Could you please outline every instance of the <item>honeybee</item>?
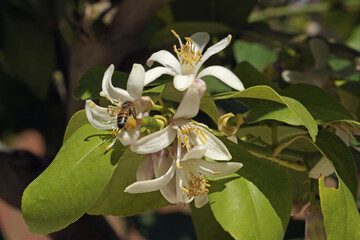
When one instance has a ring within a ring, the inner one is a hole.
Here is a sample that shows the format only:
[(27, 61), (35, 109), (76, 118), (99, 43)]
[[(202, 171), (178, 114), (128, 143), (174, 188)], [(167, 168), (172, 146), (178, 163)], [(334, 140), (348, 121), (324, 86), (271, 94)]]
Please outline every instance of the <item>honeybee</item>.
[(132, 115), (136, 121), (136, 112), (135, 107), (133, 103), (129, 101), (127, 101), (122, 104), (119, 112), (117, 116), (117, 126), (119, 130), (123, 129), (125, 126), (127, 122), (129, 115)]

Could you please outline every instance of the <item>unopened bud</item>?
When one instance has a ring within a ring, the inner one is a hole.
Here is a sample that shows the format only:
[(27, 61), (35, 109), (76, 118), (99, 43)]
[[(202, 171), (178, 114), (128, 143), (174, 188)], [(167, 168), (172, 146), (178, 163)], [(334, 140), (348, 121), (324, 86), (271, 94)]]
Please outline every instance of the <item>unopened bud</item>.
[(230, 136), (235, 135), (239, 128), (244, 122), (244, 118), (243, 118), (242, 114), (237, 114), (236, 116), (232, 113), (227, 113), (227, 114), (220, 116), (218, 120), (218, 130), (226, 136)]

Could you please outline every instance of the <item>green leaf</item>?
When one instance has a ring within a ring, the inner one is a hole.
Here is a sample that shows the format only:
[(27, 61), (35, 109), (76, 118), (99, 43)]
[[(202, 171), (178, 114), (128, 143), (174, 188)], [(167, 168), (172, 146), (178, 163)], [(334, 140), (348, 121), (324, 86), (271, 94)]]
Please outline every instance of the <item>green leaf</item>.
[(191, 214), (197, 237), (198, 240), (220, 240), (233, 239), (221, 226), (216, 220), (210, 208), (209, 203), (204, 206), (200, 208), (196, 208), (192, 202), (191, 204)]
[(64, 144), (53, 161), (47, 169), (27, 187), (23, 194), (22, 203), (22, 209), (24, 218), (31, 232), (45, 234), (60, 230), (79, 219), (93, 204), (100, 195), (111, 177), (118, 161), (123, 152), (123, 147), (116, 143), (113, 149), (107, 151), (103, 148), (113, 141), (109, 138), (108, 132), (95, 129), (90, 124), (86, 124), (78, 129)]
[[(307, 128), (314, 142), (318, 131), (316, 122), (306, 108), (302, 104), (295, 100), (289, 97), (281, 96), (273, 89), (267, 86), (261, 86), (256, 86), (248, 88), (240, 92), (236, 92), (221, 94), (216, 95), (212, 97), (214, 100), (218, 100), (232, 98), (245, 98), (274, 101), (284, 105), (290, 110), (295, 118), (293, 122), (297, 121), (297, 118), (300, 122), (299, 123)], [(284, 122), (288, 121), (288, 117), (283, 119), (278, 121), (284, 121)], [(261, 108), (262, 104), (261, 101), (257, 107)], [(277, 116), (279, 117), (279, 113)]]
[(344, 121), (356, 123), (356, 122), (353, 118), (341, 104), (338, 100), (333, 97), (328, 93), (320, 88), (312, 85), (306, 84), (295, 84), (290, 86), (281, 92), (282, 95), (290, 97), (298, 101), (306, 107), (306, 108), (314, 118), (318, 124), (335, 121)]
[(316, 143), (316, 145), (320, 148), (323, 155), (327, 157), (333, 164), (339, 177), (342, 179), (353, 195), (356, 199), (358, 185), (356, 168), (355, 161), (350, 151), (343, 141), (339, 137), (334, 134), (324, 130), (319, 132)]
[(248, 62), (253, 66), (259, 71), (262, 72), (268, 64), (271, 64), (275, 62), (277, 58), (276, 54), (272, 51), (263, 45), (258, 43), (251, 43), (246, 41), (240, 40), (236, 40), (233, 45), (233, 51), (236, 62), (239, 63), (246, 61)]
[(84, 125), (89, 123), (89, 122), (86, 116), (85, 110), (81, 110), (77, 112), (71, 117), (65, 132), (64, 137), (63, 143), (65, 143), (78, 129)]
[(269, 240), (282, 239), (284, 235), (284, 231), (280, 219), (271, 205), (269, 201), (253, 183), (241, 177), (233, 179), (229, 178), (216, 181), (216, 183), (212, 182), (212, 189), (209, 198), (211, 208), (217, 220), (222, 226), (227, 231), (236, 239), (264, 239)]
[[(102, 88), (102, 81), (104, 73), (107, 69), (103, 67), (93, 67), (88, 70), (82, 77), (73, 93), (73, 97), (76, 99), (86, 100), (87, 99), (99, 99), (100, 97), (99, 93), (101, 92)], [(112, 82), (114, 86), (119, 88), (126, 89), (126, 85), (129, 74), (122, 72), (118, 71), (114, 71), (112, 78)]]
[(340, 239), (345, 240), (349, 240), (360, 239), (360, 218), (358, 210), (355, 202), (350, 191), (347, 187), (345, 183), (339, 178), (339, 189), (325, 187), (324, 182), (324, 177), (319, 178), (319, 190), (321, 203), (321, 207), (324, 218), (324, 223), (326, 235), (328, 240), (336, 240)]
[(47, 96), (53, 72), (55, 68), (56, 60), (55, 40), (51, 29), (47, 29), (44, 24), (35, 21), (27, 16), (27, 15), (11, 10), (9, 11), (2, 11), (4, 22), (4, 31), (2, 35), (3, 43), (3, 51), (5, 59), (5, 66), (10, 75), (23, 81), (30, 89), (34, 95), (41, 99), (45, 99)]
[[(282, 168), (266, 160), (257, 158), (244, 149), (243, 147), (223, 139), (231, 154), (234, 161), (243, 163), (245, 165), (237, 172), (243, 177), (230, 177), (210, 182), (210, 188), (209, 201), (215, 217), (225, 230), (229, 232), (235, 239), (281, 239), (288, 224), (292, 204), (291, 199), (291, 191), (289, 182), (285, 173)], [(241, 222), (241, 227), (238, 226)]]
[(133, 194), (124, 192), (125, 188), (136, 181), (136, 171), (138, 166), (144, 157), (145, 156), (134, 153), (128, 148), (121, 158), (117, 166), (111, 179), (101, 195), (93, 205), (87, 212), (88, 214), (99, 215), (109, 215), (130, 216), (169, 205), (169, 204), (163, 197), (159, 191), (145, 193)]
[(278, 86), (274, 83), (270, 81), (262, 74), (250, 64), (247, 62), (242, 62), (238, 64), (237, 65), (233, 71), (240, 79), (246, 88), (247, 88), (258, 85), (265, 85), (270, 87), (277, 91), (279, 91), (279, 90)]
[(196, 22), (176, 22), (172, 24), (167, 26), (161, 30), (154, 34), (150, 41), (150, 47), (155, 48), (160, 47), (167, 44), (173, 43), (177, 43), (177, 39), (171, 32), (171, 30), (175, 30), (178, 35), (183, 39), (185, 37), (189, 37), (193, 34), (197, 32), (207, 32), (210, 34), (217, 35), (217, 34), (233, 32), (231, 28), (221, 23), (213, 22)]

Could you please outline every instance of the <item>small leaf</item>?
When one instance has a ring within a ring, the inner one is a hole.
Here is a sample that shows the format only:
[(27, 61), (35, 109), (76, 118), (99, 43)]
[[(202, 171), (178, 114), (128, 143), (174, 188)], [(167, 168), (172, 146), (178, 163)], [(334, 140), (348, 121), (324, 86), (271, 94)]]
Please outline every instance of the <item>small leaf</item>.
[(100, 195), (111, 177), (118, 161), (123, 151), (122, 146), (116, 143), (113, 149), (107, 151), (103, 148), (111, 143), (108, 132), (95, 129), (90, 124), (86, 124), (78, 129), (64, 144), (53, 161), (48, 168), (25, 189), (22, 200), (22, 209), (24, 218), (31, 232), (47, 234), (64, 228), (78, 219), (89, 209)]
[[(93, 67), (86, 72), (82, 77), (73, 93), (73, 97), (76, 99), (86, 100), (87, 99), (99, 99), (100, 97), (99, 93), (101, 92), (102, 88), (102, 81), (104, 73), (107, 69), (103, 67)], [(112, 83), (114, 87), (118, 87), (126, 90), (126, 85), (129, 74), (117, 71), (114, 71), (112, 78)]]
[(234, 57), (237, 63), (240, 63), (246, 61), (250, 63), (253, 66), (259, 71), (262, 72), (268, 64), (271, 64), (275, 62), (277, 58), (276, 54), (272, 51), (263, 45), (258, 43), (251, 43), (246, 41), (240, 40), (236, 40), (233, 45), (233, 49)]
[[(285, 96), (281, 96), (273, 89), (267, 86), (260, 85), (258, 86), (254, 86), (246, 89), (240, 92), (235, 92), (220, 94), (216, 95), (212, 97), (214, 100), (218, 100), (232, 98), (246, 98), (262, 100), (268, 100), (272, 101), (277, 102), (286, 106), (294, 115), (300, 121), (301, 125), (305, 126), (308, 130), (314, 142), (318, 131), (316, 122), (306, 108), (300, 103), (294, 99)], [(262, 102), (258, 102), (258, 107), (262, 107)], [(294, 121), (298, 121), (295, 118)], [(283, 121), (286, 122), (285, 118)]]
[(350, 191), (347, 187), (345, 183), (339, 178), (339, 189), (329, 188), (325, 187), (324, 182), (324, 177), (319, 178), (319, 190), (321, 203), (321, 207), (324, 218), (324, 223), (326, 235), (328, 240), (336, 240), (340, 239), (345, 240), (351, 240), (360, 239), (360, 216), (355, 202), (353, 196)]
[(71, 117), (65, 132), (64, 137), (63, 143), (65, 143), (67, 139), (71, 137), (78, 129), (84, 125), (89, 123), (89, 122), (86, 116), (85, 110), (81, 110), (77, 112)]
[(87, 212), (88, 214), (99, 215), (109, 215), (130, 216), (165, 206), (170, 204), (163, 197), (159, 191), (145, 193), (133, 194), (124, 192), (125, 188), (136, 181), (136, 171), (138, 166), (144, 157), (145, 156), (134, 153), (128, 148), (122, 156), (117, 166), (111, 179), (101, 195), (93, 205)]

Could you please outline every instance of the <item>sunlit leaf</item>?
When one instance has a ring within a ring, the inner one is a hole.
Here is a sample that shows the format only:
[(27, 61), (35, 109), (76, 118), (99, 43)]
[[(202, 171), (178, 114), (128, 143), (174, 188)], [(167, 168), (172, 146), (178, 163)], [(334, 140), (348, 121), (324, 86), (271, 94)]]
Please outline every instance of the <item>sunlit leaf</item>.
[[(289, 122), (287, 121), (292, 121), (293, 123), (297, 121), (307, 128), (311, 137), (315, 141), (316, 136), (318, 131), (316, 122), (306, 108), (300, 103), (294, 99), (287, 97), (279, 95), (276, 91), (271, 88), (267, 86), (260, 85), (258, 86), (251, 87), (239, 92), (235, 92), (220, 94), (213, 96), (214, 101), (215, 100), (227, 99), (232, 98), (246, 98), (262, 100), (268, 100), (276, 102), (285, 105), (292, 113), (286, 117), (291, 116), (291, 119), (285, 117), (283, 120), (277, 119), (280, 121)], [(262, 104), (261, 101), (258, 105), (259, 109)], [(277, 112), (276, 115), (280, 116)], [(268, 113), (271, 114), (271, 112)]]
[(201, 208), (196, 208), (193, 203), (192, 205), (191, 203), (191, 214), (197, 237), (198, 240), (214, 240), (223, 239), (221, 240), (233, 239), (221, 226), (216, 220), (211, 210), (209, 205), (207, 204)]
[(327, 188), (324, 184), (324, 177), (319, 178), (319, 190), (321, 203), (321, 207), (324, 218), (324, 223), (326, 235), (328, 240), (336, 240), (340, 239), (345, 240), (349, 240), (360, 239), (360, 216), (355, 202), (350, 191), (342, 180), (339, 177), (339, 185), (338, 189), (331, 188)]
[(81, 110), (77, 112), (71, 117), (71, 118), (66, 129), (63, 142), (67, 142), (65, 141), (69, 138), (82, 126), (89, 123), (85, 113), (85, 110)]
[(120, 144), (116, 144), (111, 150), (107, 151), (103, 148), (110, 144), (112, 140), (106, 131), (101, 131), (94, 128), (88, 123), (78, 129), (64, 144), (51, 164), (43, 173), (28, 186), (24, 192), (22, 202), (22, 209), (24, 218), (31, 232), (36, 233), (48, 233), (60, 230), (79, 219), (93, 204), (100, 195), (111, 177), (118, 161), (123, 152), (123, 148)]
[[(281, 239), (287, 226), (289, 219), (291, 207), (291, 192), (289, 183), (286, 174), (280, 166), (271, 163), (266, 160), (257, 158), (238, 145), (228, 141), (225, 141), (234, 161), (241, 162), (245, 165), (237, 173), (242, 176), (232, 176), (214, 181), (210, 181), (210, 186), (209, 202), (216, 219), (226, 231), (227, 231), (236, 239)], [(241, 227), (238, 226), (241, 221)]]

